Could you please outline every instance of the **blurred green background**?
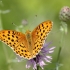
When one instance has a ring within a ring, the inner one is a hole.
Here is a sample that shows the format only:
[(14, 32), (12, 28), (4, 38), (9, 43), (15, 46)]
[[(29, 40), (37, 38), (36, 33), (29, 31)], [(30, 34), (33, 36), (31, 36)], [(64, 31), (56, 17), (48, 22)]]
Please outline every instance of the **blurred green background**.
[[(27, 20), (28, 25), (27, 23), (27, 25), (23, 27), (24, 32), (23, 33), (27, 30), (31, 30), (32, 31), (37, 25), (46, 20), (50, 20), (53, 21), (53, 28), (47, 39), (47, 42), (53, 41), (53, 42), (50, 47), (53, 46), (55, 46), (56, 47), (54, 52), (51, 56), (53, 57), (52, 62), (52, 63), (47, 64), (49, 65), (44, 66), (44, 70), (54, 70), (56, 69), (54, 68), (59, 68), (55, 70), (69, 70), (70, 70), (70, 43), (69, 45), (70, 37), (70, 31), (69, 33), (70, 28), (69, 27), (70, 27), (70, 23), (69, 22), (67, 23), (68, 27), (68, 28), (67, 27), (68, 31), (67, 34), (63, 34), (60, 30), (61, 22), (59, 19), (59, 13), (60, 9), (64, 6), (70, 6), (70, 4), (69, 0), (0, 0), (0, 24), (3, 24), (1, 25), (3, 26), (0, 25), (0, 29), (3, 29), (1, 28), (6, 29), (15, 30), (16, 28), (17, 27), (11, 24), (14, 23), (18, 26), (20, 26), (21, 25), (23, 20)], [(23, 62), (11, 62), (14, 58), (15, 60), (16, 55), (15, 57), (14, 54), (10, 48), (4, 44), (5, 43), (0, 42), (0, 70), (29, 70), (25, 68), (26, 63), (25, 59)], [(56, 67), (58, 55), (60, 45), (62, 48), (59, 59), (59, 65), (57, 66)], [(62, 36), (63, 35), (62, 43), (60, 43)], [(31, 67), (30, 70), (33, 70)], [(36, 16), (37, 14), (37, 18)]]

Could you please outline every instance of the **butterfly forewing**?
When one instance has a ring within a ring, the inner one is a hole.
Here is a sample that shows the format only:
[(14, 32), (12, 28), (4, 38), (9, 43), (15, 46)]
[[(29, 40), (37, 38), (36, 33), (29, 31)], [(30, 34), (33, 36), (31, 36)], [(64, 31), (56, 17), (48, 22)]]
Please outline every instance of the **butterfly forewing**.
[(19, 55), (28, 59), (32, 58), (31, 57), (30, 53), (27, 48), (28, 46), (27, 41), (24, 33), (23, 35), (21, 32), (19, 32), (12, 30), (4, 30), (0, 31), (0, 40), (9, 46)]
[(32, 33), (33, 46), (33, 55), (35, 56), (39, 53), (42, 48), (46, 38), (49, 32), (51, 31), (52, 27), (52, 22), (50, 21), (46, 21), (42, 23), (35, 28)]

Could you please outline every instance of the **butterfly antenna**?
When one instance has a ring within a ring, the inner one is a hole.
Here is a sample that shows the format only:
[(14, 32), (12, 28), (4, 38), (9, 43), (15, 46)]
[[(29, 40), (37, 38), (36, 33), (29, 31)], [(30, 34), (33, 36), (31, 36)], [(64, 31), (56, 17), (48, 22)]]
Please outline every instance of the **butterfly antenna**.
[(30, 28), (32, 24), (36, 22), (35, 20), (37, 19), (37, 15), (35, 15), (33, 20), (29, 26), (29, 28)]
[(15, 26), (18, 27), (15, 23), (11, 23)]

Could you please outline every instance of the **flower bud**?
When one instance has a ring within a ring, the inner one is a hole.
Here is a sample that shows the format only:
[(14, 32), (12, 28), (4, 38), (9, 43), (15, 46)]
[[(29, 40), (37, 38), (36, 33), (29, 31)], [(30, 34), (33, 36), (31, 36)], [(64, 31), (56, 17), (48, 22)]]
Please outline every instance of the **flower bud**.
[(27, 25), (27, 20), (22, 20), (22, 25)]
[(70, 20), (70, 7), (66, 6), (64, 6), (60, 11), (59, 16), (60, 20), (65, 22), (69, 20)]

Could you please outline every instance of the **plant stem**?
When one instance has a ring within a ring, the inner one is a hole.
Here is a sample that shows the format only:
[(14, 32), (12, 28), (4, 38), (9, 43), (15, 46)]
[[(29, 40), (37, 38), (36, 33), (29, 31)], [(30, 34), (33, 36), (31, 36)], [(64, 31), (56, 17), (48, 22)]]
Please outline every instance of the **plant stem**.
[(38, 68), (34, 70), (39, 70), (39, 66), (36, 67)]
[[(56, 69), (54, 70), (59, 70), (60, 63), (59, 65), (60, 54), (62, 49), (62, 44), (64, 36), (64, 31), (62, 31), (61, 34), (61, 36), (59, 44), (59, 50), (57, 58)], [(63, 27), (63, 24), (60, 25)]]
[[(2, 44), (5, 55), (7, 63), (8, 63), (8, 59), (9, 61), (8, 56), (7, 50), (4, 44)], [(0, 30), (4, 29), (3, 28), (1, 18), (2, 11), (0, 9)], [(8, 65), (8, 70), (11, 70), (12, 69), (10, 65)]]

